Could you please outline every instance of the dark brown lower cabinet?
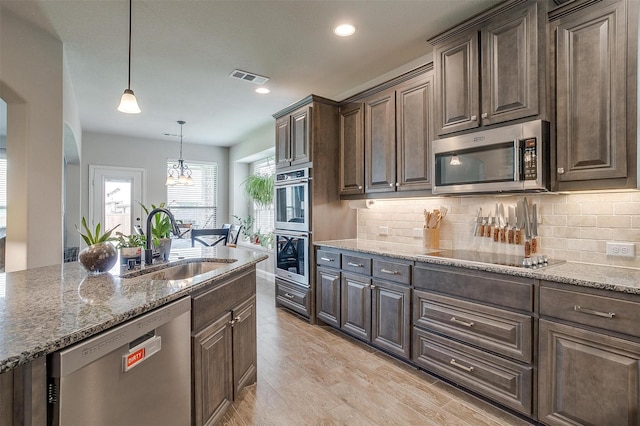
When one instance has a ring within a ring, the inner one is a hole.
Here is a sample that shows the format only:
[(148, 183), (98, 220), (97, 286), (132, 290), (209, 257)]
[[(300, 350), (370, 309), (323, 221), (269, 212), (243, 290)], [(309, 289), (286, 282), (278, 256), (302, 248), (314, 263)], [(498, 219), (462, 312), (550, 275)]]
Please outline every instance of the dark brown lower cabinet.
[(23, 365), (17, 367), (0, 375), (0, 425), (14, 426), (25, 425), (47, 425), (47, 388), (46, 357), (43, 356)]
[(541, 319), (539, 323), (539, 421), (549, 425), (640, 425), (640, 344), (600, 333)]
[(514, 362), (418, 328), (413, 329), (413, 361), (420, 366), (497, 401), (506, 406), (529, 416), (532, 414), (533, 367)]
[(398, 285), (348, 273), (343, 273), (341, 284), (341, 327), (343, 331), (368, 342), (386, 351), (410, 359), (410, 287)]
[(197, 426), (216, 424), (224, 415), (226, 411), (245, 386), (255, 383), (257, 378), (257, 348), (255, 282), (255, 270), (236, 275), (225, 281), (192, 297), (192, 367), (193, 399), (192, 414), (193, 424)]
[(336, 327), (340, 327), (340, 287), (341, 283), (340, 276), (340, 271), (333, 269), (325, 268), (318, 266), (316, 276), (316, 294), (317, 318), (325, 323)]

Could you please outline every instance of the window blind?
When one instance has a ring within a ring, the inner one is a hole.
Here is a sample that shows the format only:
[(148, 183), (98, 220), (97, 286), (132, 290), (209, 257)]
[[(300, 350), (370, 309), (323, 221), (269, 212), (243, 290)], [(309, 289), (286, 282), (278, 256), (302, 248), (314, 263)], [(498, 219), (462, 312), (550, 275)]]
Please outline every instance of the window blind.
[[(189, 161), (188, 164), (194, 184), (190, 186), (181, 185), (167, 186), (167, 204), (176, 219), (184, 223), (190, 223), (197, 229), (218, 227), (217, 212), (218, 169), (216, 163), (193, 162)], [(177, 162), (177, 160), (168, 160), (167, 165), (168, 168)]]

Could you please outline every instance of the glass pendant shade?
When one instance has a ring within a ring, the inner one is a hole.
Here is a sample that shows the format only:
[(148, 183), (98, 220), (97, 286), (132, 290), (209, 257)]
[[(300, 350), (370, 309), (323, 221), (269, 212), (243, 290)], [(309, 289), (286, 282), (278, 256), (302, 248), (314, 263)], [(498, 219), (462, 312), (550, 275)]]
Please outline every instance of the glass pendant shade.
[(171, 186), (176, 185), (177, 182), (175, 180), (172, 176), (168, 176), (166, 181), (165, 184), (167, 186)]
[(183, 185), (187, 183), (187, 179), (186, 176), (182, 175), (180, 175), (178, 179), (178, 183)]
[(140, 113), (142, 111), (139, 107), (135, 96), (133, 90), (129, 89), (125, 89), (118, 107), (118, 111), (125, 113), (134, 114)]

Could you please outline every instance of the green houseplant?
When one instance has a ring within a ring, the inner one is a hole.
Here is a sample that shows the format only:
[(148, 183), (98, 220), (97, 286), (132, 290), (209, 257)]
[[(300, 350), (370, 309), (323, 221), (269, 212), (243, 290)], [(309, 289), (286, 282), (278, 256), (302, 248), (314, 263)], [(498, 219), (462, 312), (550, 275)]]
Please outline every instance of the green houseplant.
[(97, 224), (94, 230), (89, 227), (84, 216), (81, 223), (83, 231), (79, 229), (77, 225), (75, 227), (82, 237), (85, 242), (88, 246), (79, 253), (78, 260), (88, 273), (93, 275), (103, 273), (111, 269), (117, 261), (117, 252), (113, 244), (109, 243), (115, 239), (110, 235), (119, 225), (101, 233), (101, 223)]
[(135, 259), (136, 263), (140, 263), (142, 252), (142, 248), (146, 245), (146, 240), (145, 236), (136, 234), (126, 235), (120, 232), (116, 232), (117, 238), (117, 243), (116, 247), (120, 252), (120, 264), (126, 265), (130, 259)]
[(273, 202), (274, 190), (274, 175), (252, 174), (247, 177), (243, 183), (244, 187), (245, 195), (259, 205), (264, 206), (271, 204)]

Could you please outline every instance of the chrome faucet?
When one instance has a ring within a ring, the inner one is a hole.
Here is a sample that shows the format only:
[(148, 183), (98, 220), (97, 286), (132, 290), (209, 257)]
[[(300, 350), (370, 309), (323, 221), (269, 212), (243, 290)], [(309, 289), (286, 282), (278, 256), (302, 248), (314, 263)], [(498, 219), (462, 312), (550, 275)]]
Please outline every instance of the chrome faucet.
[(153, 251), (151, 247), (152, 238), (151, 227), (151, 222), (155, 214), (162, 213), (166, 214), (169, 218), (174, 235), (180, 235), (180, 230), (176, 221), (172, 213), (168, 209), (159, 207), (154, 209), (148, 214), (146, 224), (146, 235), (145, 258), (145, 265), (151, 265), (153, 261)]

